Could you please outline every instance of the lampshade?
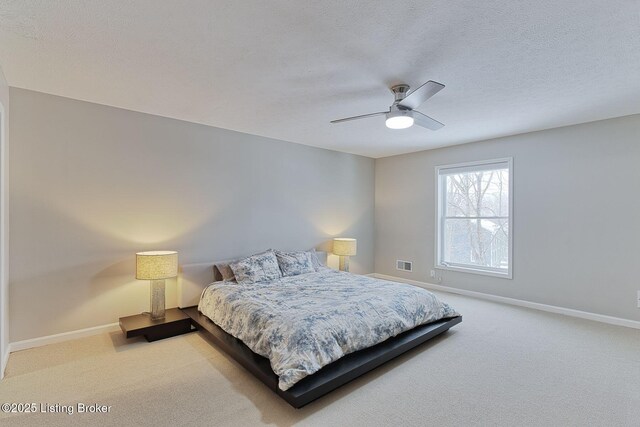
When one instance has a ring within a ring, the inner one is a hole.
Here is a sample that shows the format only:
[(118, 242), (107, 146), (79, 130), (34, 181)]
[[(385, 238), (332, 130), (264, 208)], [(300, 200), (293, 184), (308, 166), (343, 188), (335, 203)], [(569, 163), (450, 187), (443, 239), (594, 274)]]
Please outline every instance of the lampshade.
[(335, 255), (346, 256), (352, 256), (356, 255), (357, 249), (357, 240), (353, 238), (333, 238), (333, 252)]
[(178, 272), (178, 256), (176, 251), (150, 251), (136, 253), (136, 279), (143, 280), (159, 280), (169, 278), (176, 277)]

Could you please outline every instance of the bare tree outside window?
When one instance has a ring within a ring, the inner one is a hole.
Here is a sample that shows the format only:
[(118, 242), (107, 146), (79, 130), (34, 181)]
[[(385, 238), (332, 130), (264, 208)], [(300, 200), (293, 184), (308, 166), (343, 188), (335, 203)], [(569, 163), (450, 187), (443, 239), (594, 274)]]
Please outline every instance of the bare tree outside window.
[(503, 162), (493, 165), (479, 165), (475, 171), (473, 167), (447, 168), (439, 172), (440, 190), (439, 208), (440, 212), (439, 236), (440, 246), (439, 264), (483, 269), (499, 273), (509, 272), (510, 240), (509, 236), (510, 196), (510, 169), (508, 163)]

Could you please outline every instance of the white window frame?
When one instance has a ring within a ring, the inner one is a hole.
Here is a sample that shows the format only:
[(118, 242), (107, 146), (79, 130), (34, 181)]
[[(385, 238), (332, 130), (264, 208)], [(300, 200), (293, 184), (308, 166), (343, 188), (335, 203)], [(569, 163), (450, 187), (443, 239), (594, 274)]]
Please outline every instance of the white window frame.
[[(436, 222), (435, 257), (434, 266), (438, 269), (469, 273), (509, 279), (513, 279), (513, 202), (514, 198), (513, 173), (513, 157), (477, 161), (447, 165), (435, 166), (436, 199), (435, 203), (436, 209)], [(493, 268), (447, 263), (442, 260), (444, 240), (444, 220), (446, 205), (444, 198), (442, 180), (447, 175), (441, 175), (441, 171), (445, 171), (451, 169), (471, 169), (475, 167), (495, 165), (507, 164), (509, 172), (509, 214), (508, 223), (509, 231), (508, 242), (509, 246), (508, 251), (508, 268), (506, 272)]]

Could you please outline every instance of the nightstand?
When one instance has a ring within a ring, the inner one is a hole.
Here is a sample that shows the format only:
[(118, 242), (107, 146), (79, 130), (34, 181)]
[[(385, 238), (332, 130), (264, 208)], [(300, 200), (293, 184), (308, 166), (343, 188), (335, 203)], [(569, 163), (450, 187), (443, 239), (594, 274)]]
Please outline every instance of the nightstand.
[(172, 308), (166, 310), (164, 319), (156, 320), (152, 320), (149, 314), (141, 314), (119, 318), (119, 324), (127, 339), (138, 336), (144, 336), (148, 342), (154, 341), (179, 335), (191, 332), (197, 330), (192, 325), (191, 318), (178, 308)]

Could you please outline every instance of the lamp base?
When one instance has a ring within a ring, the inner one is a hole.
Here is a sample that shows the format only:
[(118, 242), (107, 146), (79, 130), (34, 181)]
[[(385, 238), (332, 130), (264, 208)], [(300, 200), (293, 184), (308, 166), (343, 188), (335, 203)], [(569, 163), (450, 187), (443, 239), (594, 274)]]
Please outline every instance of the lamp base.
[(164, 279), (160, 280), (150, 280), (150, 295), (151, 293), (150, 302), (151, 308), (150, 312), (150, 316), (152, 320), (160, 320), (165, 318), (165, 280)]
[(340, 271), (349, 272), (349, 256), (339, 256), (339, 269)]

